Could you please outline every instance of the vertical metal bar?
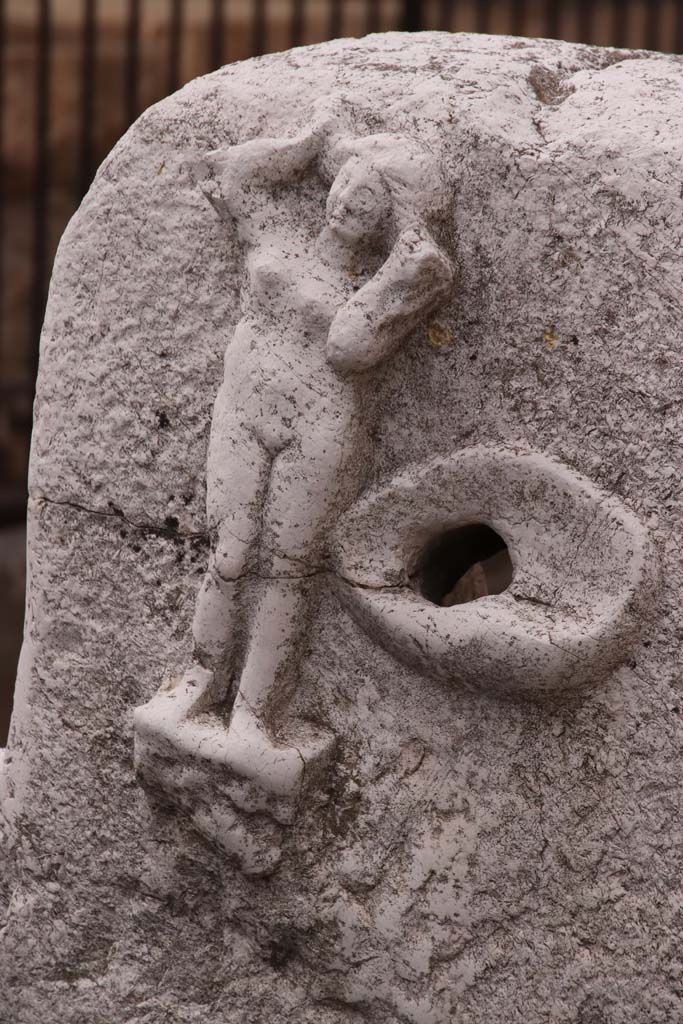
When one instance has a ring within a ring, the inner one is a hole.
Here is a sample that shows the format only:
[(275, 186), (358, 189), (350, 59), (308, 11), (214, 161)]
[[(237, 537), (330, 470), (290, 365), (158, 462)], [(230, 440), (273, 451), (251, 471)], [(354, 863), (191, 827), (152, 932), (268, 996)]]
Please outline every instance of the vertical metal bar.
[(33, 311), (34, 369), (37, 372), (40, 333), (43, 319), (47, 285), (48, 233), (48, 193), (50, 181), (49, 152), (49, 94), (51, 55), (51, 9), (50, 0), (39, 0), (37, 33), (36, 70), (36, 111), (35, 130), (36, 162), (34, 203), (33, 258), (34, 265), (33, 288)]
[(0, 340), (4, 335), (4, 300), (6, 284), (5, 277), (5, 237), (6, 231), (5, 214), (6, 196), (5, 192), (6, 186), (4, 151), (5, 95), (5, 59), (7, 48), (6, 15), (6, 0), (0, 0)]
[(578, 0), (577, 19), (578, 41), (582, 43), (589, 43), (593, 42), (593, 19), (592, 14), (593, 4), (593, 0)]
[(366, 30), (369, 33), (375, 33), (380, 31), (381, 22), (380, 15), (380, 0), (366, 0), (367, 17)]
[(476, 13), (476, 31), (480, 33), (488, 33), (490, 30), (490, 0), (479, 0)]
[(304, 0), (292, 0), (292, 4), (289, 37), (289, 44), (291, 47), (301, 45), (303, 38), (304, 16)]
[(677, 54), (683, 54), (683, 0), (676, 0), (675, 11), (675, 18), (673, 36), (673, 52)]
[(180, 76), (183, 4), (183, 0), (170, 0), (169, 49), (169, 72), (167, 90), (169, 94), (175, 92), (180, 86)]
[(422, 0), (404, 0), (401, 19), (401, 30), (409, 32), (421, 31), (423, 21)]
[(266, 9), (265, 11), (266, 0), (252, 0), (253, 4), (252, 39), (251, 51), (253, 56), (264, 54), (266, 35)]
[(525, 0), (513, 0), (511, 7), (511, 35), (523, 36), (526, 29), (526, 5)]
[(95, 54), (96, 38), (95, 33), (96, 11), (96, 0), (84, 0), (82, 46), (81, 87), (80, 163), (80, 172), (79, 195), (83, 196), (91, 184), (93, 173), (93, 137), (94, 115)]
[(545, 8), (545, 19), (544, 34), (546, 38), (559, 38), (560, 34), (560, 7), (557, 0), (547, 0)]
[(136, 119), (138, 112), (139, 74), (139, 47), (140, 25), (140, 0), (129, 0), (128, 9), (127, 38), (125, 99), (125, 114), (127, 125), (131, 124)]
[(648, 0), (646, 7), (646, 11), (644, 48), (648, 50), (657, 50), (659, 47), (659, 33), (661, 13), (659, 0)]
[(342, 17), (342, 7), (341, 0), (328, 0), (330, 7), (330, 13), (328, 25), (328, 39), (336, 39), (341, 35)]
[(212, 0), (211, 16), (210, 55), (210, 70), (214, 70), (222, 66), (223, 60), (223, 0)]
[(624, 47), (627, 43), (628, 39), (628, 35), (630, 4), (623, 1), (625, 0), (612, 0), (612, 33), (613, 41), (612, 45), (618, 48)]
[(455, 30), (454, 21), (454, 17), (457, 13), (457, 0), (441, 0), (439, 11), (439, 29), (448, 31)]

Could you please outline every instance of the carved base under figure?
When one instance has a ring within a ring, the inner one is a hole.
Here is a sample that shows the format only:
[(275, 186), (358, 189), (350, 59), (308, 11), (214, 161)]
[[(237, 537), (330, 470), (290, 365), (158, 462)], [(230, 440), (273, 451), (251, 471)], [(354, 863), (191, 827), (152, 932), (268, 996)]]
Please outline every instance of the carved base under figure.
[(236, 858), (246, 874), (268, 874), (279, 862), (283, 827), (291, 822), (305, 790), (327, 765), (335, 743), (331, 736), (310, 733), (289, 744), (275, 742), (255, 714), (237, 697), (228, 726), (208, 707), (214, 674), (198, 665), (179, 679), (165, 684), (153, 698), (134, 712), (136, 769), (148, 787), (184, 810), (200, 833)]

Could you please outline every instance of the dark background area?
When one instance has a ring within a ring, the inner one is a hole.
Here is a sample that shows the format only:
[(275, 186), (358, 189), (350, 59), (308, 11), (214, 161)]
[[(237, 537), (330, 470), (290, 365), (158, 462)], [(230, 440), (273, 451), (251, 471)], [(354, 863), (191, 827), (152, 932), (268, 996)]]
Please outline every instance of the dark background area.
[(0, 391), (0, 746), (6, 739), (23, 618), (26, 479), (39, 334), (53, 257), (60, 235), (92, 179), (94, 171), (123, 132), (142, 110), (193, 78), (234, 60), (342, 36), (360, 36), (374, 31), (436, 29), (552, 37), (601, 45), (683, 52), (683, 0), (345, 0), (0, 0)]

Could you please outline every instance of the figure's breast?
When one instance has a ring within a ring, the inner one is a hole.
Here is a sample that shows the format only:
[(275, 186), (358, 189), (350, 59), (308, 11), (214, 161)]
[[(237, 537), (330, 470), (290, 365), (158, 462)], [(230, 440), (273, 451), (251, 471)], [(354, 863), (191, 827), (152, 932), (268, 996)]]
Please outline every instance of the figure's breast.
[(293, 269), (286, 258), (269, 251), (259, 249), (250, 253), (247, 262), (248, 279), (250, 288), (254, 294), (272, 297), (293, 287)]
[(341, 275), (334, 276), (330, 270), (306, 254), (268, 249), (257, 249), (248, 256), (247, 268), (252, 312), (257, 313), (259, 309), (283, 314), (289, 319), (294, 317), (303, 321), (302, 327), (328, 326), (346, 296), (346, 292), (351, 290)]

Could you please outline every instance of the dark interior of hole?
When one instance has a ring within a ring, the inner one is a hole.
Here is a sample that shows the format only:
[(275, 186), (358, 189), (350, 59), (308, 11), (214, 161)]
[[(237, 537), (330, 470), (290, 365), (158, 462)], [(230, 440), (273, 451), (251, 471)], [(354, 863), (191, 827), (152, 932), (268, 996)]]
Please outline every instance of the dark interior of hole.
[(457, 583), (474, 565), (493, 566), (495, 570), (487, 576), (487, 592), (491, 594), (500, 593), (505, 590), (512, 580), (512, 564), (505, 541), (491, 528), (483, 524), (469, 524), (446, 531), (428, 547), (423, 554), (413, 578), (414, 587), (428, 600), (442, 606)]

